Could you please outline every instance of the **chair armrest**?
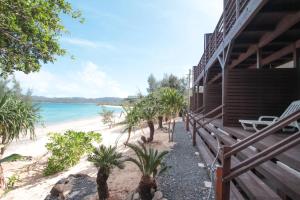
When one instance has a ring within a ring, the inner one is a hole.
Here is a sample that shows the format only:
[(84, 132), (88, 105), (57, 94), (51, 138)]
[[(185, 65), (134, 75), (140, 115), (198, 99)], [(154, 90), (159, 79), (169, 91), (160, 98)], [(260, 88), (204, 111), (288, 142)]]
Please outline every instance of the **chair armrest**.
[(258, 120), (259, 121), (273, 121), (273, 122), (279, 119), (277, 118), (279, 117), (273, 116), (260, 116)]

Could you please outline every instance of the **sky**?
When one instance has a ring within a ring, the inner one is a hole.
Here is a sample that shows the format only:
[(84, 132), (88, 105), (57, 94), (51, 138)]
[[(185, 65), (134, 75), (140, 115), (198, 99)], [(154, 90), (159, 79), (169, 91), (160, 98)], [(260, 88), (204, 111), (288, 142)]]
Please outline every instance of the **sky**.
[[(60, 45), (69, 52), (66, 56), (58, 57), (56, 63), (44, 64), (38, 72), (26, 75), (19, 71), (15, 75), (20, 82), (24, 90), (31, 89), (34, 95), (52, 97), (87, 97), (91, 98), (102, 97), (126, 97), (130, 95), (134, 95), (138, 92), (146, 93), (148, 75), (152, 73), (157, 79), (161, 79), (164, 74), (174, 74), (180, 77), (187, 76), (189, 69), (198, 64), (203, 51), (203, 35), (213, 31), (221, 15), (223, 0), (88, 0), (69, 0), (75, 9), (80, 9), (86, 21), (82, 24), (67, 16), (62, 16), (63, 23), (70, 33), (61, 36)], [(72, 55), (76, 59), (71, 59)]]

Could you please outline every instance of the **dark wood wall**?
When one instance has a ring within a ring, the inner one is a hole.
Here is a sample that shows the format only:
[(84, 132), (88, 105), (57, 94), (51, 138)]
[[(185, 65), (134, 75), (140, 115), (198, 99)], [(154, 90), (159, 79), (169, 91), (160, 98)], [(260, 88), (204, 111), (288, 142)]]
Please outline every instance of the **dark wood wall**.
[(208, 84), (204, 85), (204, 95), (203, 102), (205, 107), (204, 112), (204, 113), (208, 113), (210, 111), (214, 109), (222, 104), (222, 84), (220, 83), (216, 83), (212, 84)]
[[(195, 109), (197, 109), (203, 106), (203, 93), (197, 93), (197, 97), (198, 107)], [(197, 111), (200, 112), (200, 111), (201, 110)]]
[(271, 115), (280, 116), (291, 102), (299, 98), (299, 93), (297, 85), (297, 69), (234, 69), (225, 73), (224, 89), (225, 87), (224, 100), (225, 107), (224, 108), (223, 124), (226, 126), (240, 126), (238, 119), (256, 119), (260, 116), (265, 115)]

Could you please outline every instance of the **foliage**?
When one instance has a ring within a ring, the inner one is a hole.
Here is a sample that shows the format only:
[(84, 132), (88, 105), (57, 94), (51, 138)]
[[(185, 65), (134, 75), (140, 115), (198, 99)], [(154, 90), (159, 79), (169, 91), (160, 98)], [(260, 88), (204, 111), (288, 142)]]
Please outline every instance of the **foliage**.
[(159, 104), (158, 100), (156, 96), (152, 94), (148, 94), (150, 95), (144, 97), (135, 105), (139, 111), (140, 118), (147, 121), (151, 121), (155, 119), (155, 117), (157, 117), (158, 112)]
[(6, 145), (10, 143), (14, 139), (18, 139), (21, 134), (25, 135), (29, 133), (31, 138), (34, 138), (34, 125), (39, 121), (40, 117), (39, 112), (39, 108), (31, 102), (30, 94), (23, 96), (16, 81), (11, 82), (13, 83), (12, 89), (9, 89), (7, 85), (10, 81), (0, 80), (0, 128), (1, 144), (3, 145), (1, 148), (1, 154), (3, 154), (4, 149)]
[(186, 90), (187, 86), (187, 82), (186, 79), (182, 78), (178, 78), (178, 77), (172, 74), (169, 75), (167, 74), (166, 73), (160, 83), (160, 87), (167, 87), (172, 88), (177, 90), (182, 94), (184, 94)]
[(105, 170), (109, 175), (110, 169), (112, 169), (114, 167), (119, 167), (117, 168), (123, 169), (124, 167), (122, 157), (122, 153), (117, 152), (117, 148), (116, 146), (112, 147), (112, 146), (107, 147), (103, 145), (101, 145), (97, 148), (94, 148), (92, 154), (89, 155), (88, 159), (91, 163), (92, 161), (96, 167), (107, 169)]
[(94, 132), (78, 132), (70, 130), (63, 134), (57, 133), (50, 133), (50, 142), (46, 144), (47, 150), (51, 152), (51, 156), (48, 160), (47, 166), (44, 170), (44, 175), (51, 175), (60, 171), (62, 171), (78, 163), (80, 159), (85, 153), (89, 153), (93, 151), (93, 147), (92, 142), (101, 142), (101, 134)]
[(114, 116), (114, 111), (106, 109), (103, 105), (101, 108), (102, 108), (102, 111), (99, 113), (102, 118), (102, 122), (105, 124), (109, 124), (110, 128), (111, 127), (113, 122)]
[(59, 56), (65, 54), (65, 50), (60, 47), (58, 39), (66, 31), (62, 23), (61, 14), (65, 14), (78, 19), (82, 20), (80, 12), (73, 9), (70, 3), (65, 0), (0, 0), (0, 71), (2, 75), (10, 74), (16, 71), (22, 71), (26, 73), (40, 70), (41, 62), (46, 63), (55, 61), (57, 55)]
[(113, 146), (105, 147), (104, 145), (100, 145), (99, 148), (94, 148), (93, 153), (89, 156), (88, 160), (94, 163), (94, 165), (98, 168), (97, 179), (96, 178), (99, 200), (104, 200), (108, 198), (109, 196), (109, 192), (107, 182), (109, 176), (112, 168), (117, 167), (121, 169), (125, 168), (124, 167), (123, 162), (124, 164), (124, 160), (122, 160), (122, 154), (118, 152), (117, 151), (117, 147), (111, 147)]
[(9, 162), (11, 162), (23, 160), (29, 160), (32, 158), (29, 156), (23, 156), (19, 154), (12, 154), (10, 155), (5, 157), (1, 159), (0, 158), (0, 163)]
[(140, 117), (140, 113), (138, 107), (136, 106), (125, 106), (124, 104), (123, 109), (126, 115), (125, 117), (125, 121), (124, 122), (126, 126), (123, 132), (128, 132), (128, 137), (126, 142), (124, 143), (127, 144), (130, 138), (132, 130), (139, 125), (140, 121), (141, 121)]
[(151, 75), (149, 76), (147, 82), (148, 80), (148, 87), (147, 89), (148, 93), (151, 93), (158, 89), (159, 84), (156, 80), (153, 74), (149, 74)]
[(8, 189), (12, 189), (15, 185), (16, 183), (20, 181), (20, 179), (19, 175), (15, 174), (9, 177), (8, 178), (7, 185)]
[(168, 168), (163, 162), (163, 161), (164, 156), (169, 152), (167, 151), (158, 152), (158, 150), (157, 150), (150, 148), (146, 148), (143, 144), (137, 145), (128, 143), (128, 147), (134, 151), (137, 157), (137, 158), (130, 157), (126, 160), (132, 162), (139, 168), (139, 170), (142, 172), (143, 176), (156, 177), (156, 175), (161, 173), (167, 170)]

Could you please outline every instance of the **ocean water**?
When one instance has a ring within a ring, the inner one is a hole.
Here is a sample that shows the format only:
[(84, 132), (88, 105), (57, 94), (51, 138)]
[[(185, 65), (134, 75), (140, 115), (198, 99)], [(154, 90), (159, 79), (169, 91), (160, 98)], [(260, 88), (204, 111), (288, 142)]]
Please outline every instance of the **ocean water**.
[[(44, 102), (46, 103), (37, 103), (40, 109), (40, 114), (42, 118), (42, 122), (47, 125), (52, 124), (69, 121), (90, 118), (99, 116), (99, 112), (101, 112), (102, 108), (102, 106), (97, 106), (96, 104), (88, 103), (48, 103)], [(114, 111), (115, 114), (118, 114), (122, 112), (122, 108), (121, 107), (109, 106), (104, 106), (106, 109)]]

